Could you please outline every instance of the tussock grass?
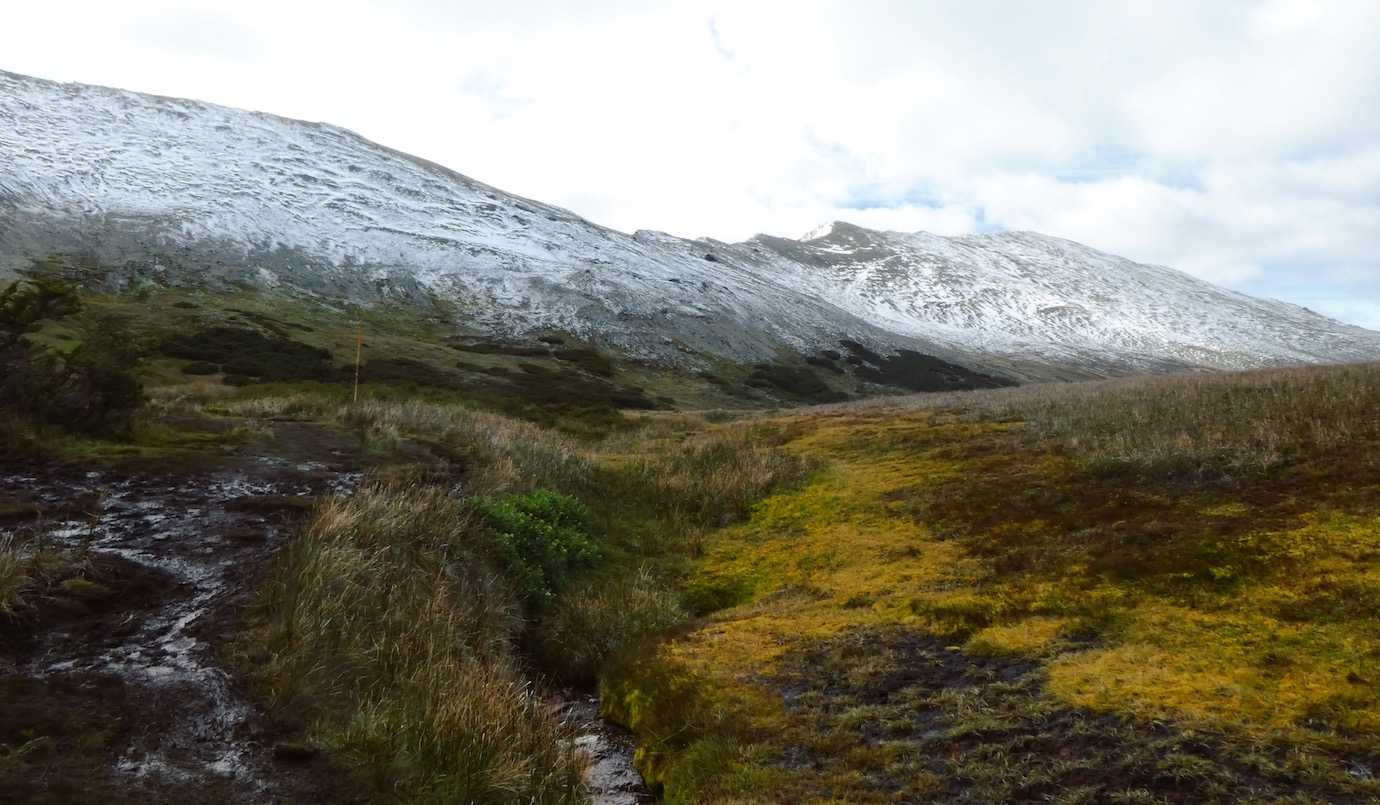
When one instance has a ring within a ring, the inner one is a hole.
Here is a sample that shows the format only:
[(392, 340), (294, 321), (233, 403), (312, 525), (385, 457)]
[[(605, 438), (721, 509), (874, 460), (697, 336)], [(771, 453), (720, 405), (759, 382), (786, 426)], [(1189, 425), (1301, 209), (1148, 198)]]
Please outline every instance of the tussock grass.
[[(156, 415), (182, 415), (200, 413), (210, 405), (224, 402), (236, 395), (237, 389), (217, 383), (203, 381), (151, 387), (147, 389), (144, 409), (145, 413)], [(251, 416), (247, 413), (239, 415)]]
[(837, 410), (929, 408), (954, 410), (983, 420), (1026, 421), (1039, 438), (1056, 441), (1098, 471), (1112, 474), (1129, 473), (1202, 480), (1258, 475), (1338, 450), (1352, 459), (1371, 460), (1357, 447), (1380, 443), (1380, 363), (1213, 374), (1193, 374), (1119, 379), (1092, 383), (1034, 385), (1002, 390), (886, 398), (833, 407)]
[(33, 611), (60, 581), (71, 581), (77, 573), (89, 569), (85, 554), (60, 548), (45, 540), (34, 539), (31, 531), (22, 528), (6, 534), (0, 534), (0, 621), (21, 617)]
[(304, 533), (283, 553), (259, 601), (272, 658), (262, 677), (279, 709), (311, 712), (316, 738), (408, 801), (573, 803), (581, 800), (581, 760), (571, 752), (566, 727), (547, 709), (520, 671), (512, 650), (520, 624), (514, 592), (495, 566), (474, 513), (445, 489), (372, 486), (322, 504)]
[(46, 458), (54, 452), (52, 443), (42, 435), (40, 430), (18, 416), (6, 411), (0, 419), (0, 457), (11, 459), (36, 460)]
[(484, 494), (549, 488), (573, 494), (588, 490), (592, 464), (574, 440), (532, 423), (459, 405), (410, 401), (402, 402), (367, 400), (354, 405), (340, 406), (333, 412), (336, 420), (361, 430), (369, 442), (379, 445), (396, 444), (404, 438), (419, 439), (442, 448), (471, 465), (471, 490)]
[(253, 396), (238, 398), (223, 394), (209, 395), (207, 408), (210, 412), (224, 415), (260, 419), (307, 420), (323, 418), (335, 412), (339, 403), (328, 396), (298, 392), (289, 394), (269, 396)]
[(547, 666), (562, 668), (563, 676), (569, 680), (586, 683), (595, 681), (609, 659), (646, 636), (664, 633), (686, 620), (687, 615), (674, 589), (649, 566), (643, 565), (631, 573), (620, 573), (618, 578), (597, 578), (564, 596), (550, 616), (543, 622), (540, 634), (540, 653)]
[(647, 494), (669, 511), (700, 525), (721, 526), (743, 518), (753, 503), (775, 490), (800, 482), (808, 475), (812, 465), (799, 455), (780, 448), (787, 437), (774, 427), (757, 424), (736, 424), (694, 432), (670, 449), (637, 456), (625, 465), (625, 473), (645, 485)]

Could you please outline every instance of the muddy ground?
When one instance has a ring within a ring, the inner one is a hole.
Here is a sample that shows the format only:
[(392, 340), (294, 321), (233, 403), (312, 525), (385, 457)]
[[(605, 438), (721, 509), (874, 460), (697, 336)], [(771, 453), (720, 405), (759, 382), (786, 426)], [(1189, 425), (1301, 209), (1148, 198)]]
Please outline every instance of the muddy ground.
[[(362, 801), (345, 771), (306, 747), (301, 735), (269, 719), (247, 694), (243, 681), (223, 666), (217, 649), (231, 643), (264, 562), (282, 545), (318, 496), (346, 492), (362, 478), (358, 446), (349, 435), (301, 423), (278, 423), (267, 447), (160, 462), (140, 461), (96, 470), (66, 466), (0, 467), (0, 535), (63, 547), (78, 560), (45, 583), (39, 599), (14, 619), (0, 619), (0, 801), (43, 803), (245, 803)], [(612, 805), (645, 801), (645, 791), (630, 764), (632, 742), (597, 719), (597, 706), (573, 697), (565, 706), (591, 759), (589, 782), (596, 801)]]

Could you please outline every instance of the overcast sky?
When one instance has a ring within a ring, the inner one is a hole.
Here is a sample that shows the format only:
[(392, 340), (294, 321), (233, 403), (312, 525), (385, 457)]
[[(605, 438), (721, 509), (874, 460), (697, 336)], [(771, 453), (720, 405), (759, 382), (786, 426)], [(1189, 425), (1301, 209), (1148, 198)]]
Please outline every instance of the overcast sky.
[(440, 0), (191, 3), (45, 0), (6, 7), (0, 69), (209, 101), (337, 124), (515, 193), (554, 203), (621, 230), (652, 229), (735, 241), (758, 232), (794, 236), (836, 218), (874, 227), (948, 234), (1031, 228), (1140, 260), (1171, 265), (1230, 287), (1296, 302), (1380, 329), (1380, 2), (1189, 0), (1111, 4), (1107, 2), (676, 2), (444, 2)]

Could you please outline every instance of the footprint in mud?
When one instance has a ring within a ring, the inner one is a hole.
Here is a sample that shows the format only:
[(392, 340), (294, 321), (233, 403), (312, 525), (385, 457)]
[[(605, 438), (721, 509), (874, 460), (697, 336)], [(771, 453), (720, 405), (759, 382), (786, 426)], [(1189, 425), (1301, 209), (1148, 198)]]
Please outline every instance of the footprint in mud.
[(40, 519), (0, 522), (0, 536), (27, 529), (29, 539), (44, 539), (85, 552), (85, 573), (66, 581), (25, 620), (0, 629), (0, 751), (6, 751), (0, 772), (10, 801), (55, 802), (249, 802), (349, 800), (327, 768), (298, 763), (288, 768), (272, 752), (273, 731), (218, 664), (211, 642), (247, 596), (246, 580), (276, 547), (293, 518), (308, 509), (313, 497), (353, 487), (359, 475), (312, 465), (258, 457), (228, 470), (189, 475), (48, 472), (0, 477), (0, 498), (24, 501)]

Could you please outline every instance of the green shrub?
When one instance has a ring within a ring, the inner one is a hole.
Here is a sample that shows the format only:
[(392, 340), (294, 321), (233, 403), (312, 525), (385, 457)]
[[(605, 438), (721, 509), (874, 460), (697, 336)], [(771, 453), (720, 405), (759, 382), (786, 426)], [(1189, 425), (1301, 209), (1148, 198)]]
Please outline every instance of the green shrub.
[(591, 532), (591, 516), (587, 509), (574, 497), (540, 488), (530, 493), (509, 495), (493, 500), (478, 502), (477, 507), (489, 525), (497, 551), (530, 608), (541, 608), (550, 603), (576, 569), (593, 565), (600, 558), (601, 550)]
[(12, 284), (0, 292), (0, 406), (12, 412), (71, 431), (90, 435), (124, 437), (131, 432), (133, 416), (143, 400), (143, 386), (134, 372), (140, 358), (140, 350), (123, 319), (110, 315), (91, 319), (83, 343), (70, 353), (63, 354), (34, 345), (23, 337), (38, 327), (43, 318), (67, 315), (81, 309), (74, 291), (59, 283), (35, 280)]
[(45, 320), (58, 318), (79, 312), (82, 306), (74, 288), (60, 281), (46, 278), (37, 278), (12, 283), (0, 292), (0, 348), (18, 344), (24, 334), (34, 331)]
[(194, 333), (179, 335), (167, 340), (161, 347), (162, 352), (170, 357), (219, 364), (227, 374), (271, 380), (338, 380), (341, 376), (332, 363), (330, 351), (274, 334), (266, 335), (255, 330), (226, 326), (215, 326)]

